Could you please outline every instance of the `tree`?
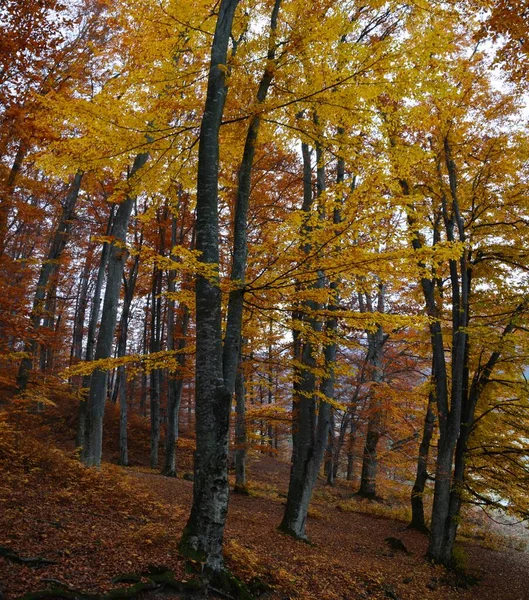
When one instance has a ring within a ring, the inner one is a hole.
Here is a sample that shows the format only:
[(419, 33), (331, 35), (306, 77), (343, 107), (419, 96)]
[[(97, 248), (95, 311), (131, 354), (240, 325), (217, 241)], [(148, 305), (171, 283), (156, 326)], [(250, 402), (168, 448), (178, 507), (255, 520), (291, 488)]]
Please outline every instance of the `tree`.
[(227, 91), (227, 52), (237, 0), (221, 0), (212, 46), (207, 95), (200, 129), (197, 177), (197, 200), (196, 239), (201, 261), (213, 269), (208, 277), (200, 274), (196, 281), (196, 432), (197, 446), (195, 455), (193, 501), (190, 515), (179, 546), (185, 554), (201, 558), (210, 574), (223, 570), (222, 541), (228, 501), (227, 456), (231, 391), (227, 386), (223, 369), (221, 317), (221, 293), (218, 283), (219, 244), (218, 237), (218, 202), (219, 134)]
[[(434, 121), (422, 120), (428, 135), (413, 129), (406, 120), (406, 136), (400, 130), (398, 147), (403, 153), (400, 158), (392, 151), (393, 159), (399, 163), (399, 183), (409, 227), (410, 241), (416, 257), (420, 283), (428, 316), (433, 360), (432, 374), (439, 429), (433, 509), (428, 554), (432, 560), (450, 567), (466, 485), (468, 445), (477, 409), (506, 354), (512, 361), (511, 338), (527, 316), (527, 293), (524, 287), (502, 272), (504, 264), (511, 264), (509, 241), (517, 220), (512, 214), (524, 214), (525, 208), (515, 193), (524, 169), (510, 152), (523, 154), (524, 150), (502, 132), (502, 125), (515, 114), (516, 108), (499, 95), (492, 93), (474, 58), (450, 67), (443, 65), (445, 77), (443, 103), (438, 105)], [(471, 120), (467, 117), (485, 98), (489, 105), (486, 121)], [(417, 118), (422, 108), (410, 109), (415, 127), (421, 122)], [(499, 152), (511, 155), (511, 166), (499, 159)], [(495, 310), (500, 297), (503, 309), (499, 315)], [(412, 157), (418, 149), (422, 149), (422, 160)], [(492, 258), (489, 248), (493, 236), (495, 240)], [(517, 182), (512, 188), (505, 182), (512, 178)], [(516, 260), (514, 266), (524, 268)], [(390, 118), (394, 125), (399, 120)]]
[[(111, 355), (112, 346), (117, 316), (118, 305), (124, 267), (126, 261), (127, 253), (125, 246), (129, 219), (134, 201), (134, 194), (129, 188), (124, 198), (117, 209), (113, 227), (113, 240), (110, 246), (107, 280), (103, 305), (102, 318), (97, 340), (94, 357), (95, 361), (108, 359)], [(108, 371), (104, 366), (98, 366), (91, 375), (90, 386), (86, 409), (86, 426), (85, 437), (82, 452), (82, 462), (87, 466), (100, 466), (102, 456), (103, 418), (107, 393)], [(137, 155), (128, 177), (129, 183), (133, 185), (134, 178), (150, 157), (147, 153)]]

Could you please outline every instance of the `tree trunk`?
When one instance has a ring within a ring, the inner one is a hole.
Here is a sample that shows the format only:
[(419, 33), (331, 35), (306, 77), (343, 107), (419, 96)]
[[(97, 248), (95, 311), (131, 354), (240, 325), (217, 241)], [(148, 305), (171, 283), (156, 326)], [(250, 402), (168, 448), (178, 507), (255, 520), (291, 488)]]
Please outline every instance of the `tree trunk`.
[(327, 485), (333, 486), (335, 477), (335, 467), (334, 463), (336, 442), (335, 437), (335, 413), (334, 409), (331, 409), (330, 418), (330, 423), (328, 439), (328, 443), (326, 451), (325, 470), (326, 479)]
[[(168, 397), (165, 454), (165, 460), (162, 474), (168, 477), (176, 477), (176, 445), (178, 437), (179, 419), (179, 413), (184, 382), (184, 372), (186, 360), (186, 356), (183, 352), (185, 347), (189, 318), (189, 310), (187, 306), (182, 306), (179, 327), (175, 327), (176, 323), (176, 311), (175, 300), (169, 296), (168, 303), (167, 348), (169, 351), (176, 350), (176, 360), (179, 368), (177, 372), (168, 374)], [(173, 217), (172, 226), (171, 243), (173, 248), (177, 243), (184, 244), (184, 223), (182, 219), (179, 237), (177, 239), (177, 226), (176, 217)], [(168, 274), (168, 294), (174, 293), (176, 288), (175, 272), (171, 270)], [(191, 246), (194, 247), (194, 234)], [(179, 202), (179, 210), (183, 211)], [(186, 285), (188, 281), (184, 281), (182, 285)], [(175, 341), (175, 334), (178, 339)]]
[[(93, 361), (96, 339), (96, 334), (100, 311), (101, 303), (101, 292), (103, 285), (110, 247), (111, 246), (105, 241), (102, 247), (100, 262), (93, 292), (93, 296), (87, 332), (87, 340), (85, 352), (85, 361)], [(90, 385), (91, 375), (83, 376), (82, 383), (82, 395), (79, 406), (79, 414), (76, 446), (81, 448), (84, 444), (86, 432), (86, 415), (87, 403), (84, 390), (89, 389)], [(112, 231), (114, 215), (114, 206), (112, 206), (107, 225), (106, 235), (109, 236)]]
[[(225, 384), (223, 370), (221, 313), (221, 293), (218, 283), (218, 275), (214, 280), (198, 275), (196, 281), (196, 390), (196, 444), (192, 509), (180, 543), (180, 550), (186, 555), (202, 561), (206, 571), (203, 575), (219, 572), (223, 568), (222, 545), (228, 502), (228, 487), (227, 464), (229, 419), (231, 395)], [(227, 91), (226, 70), (228, 45), (234, 14), (239, 0), (221, 0), (212, 46), (207, 95), (200, 129), (197, 183), (197, 249), (201, 254), (201, 261), (216, 268), (219, 262), (218, 187), (219, 163), (219, 134)]]
[(356, 432), (357, 427), (354, 419), (352, 417), (350, 428), (350, 434), (348, 442), (347, 459), (347, 464), (346, 481), (353, 481), (354, 477), (354, 451)]
[[(228, 500), (228, 439), (231, 396), (234, 391), (241, 343), (242, 315), (247, 249), (247, 218), (254, 151), (260, 122), (259, 116), (255, 115), (250, 122), (240, 169), (234, 223), (234, 244), (230, 279), (238, 284), (230, 293), (224, 346), (222, 342), (221, 311), (221, 293), (217, 282), (200, 276), (196, 280), (196, 427), (197, 450), (195, 456), (195, 471), (193, 504), (180, 546), (184, 553), (202, 557), (207, 571), (218, 572), (223, 568), (222, 543)], [(238, 0), (221, 0), (212, 49), (206, 104), (200, 129), (197, 196), (197, 250), (201, 251), (201, 261), (218, 266), (219, 255), (218, 198), (218, 168), (219, 150), (218, 137), (227, 91), (226, 72), (227, 50), (233, 18)], [(265, 96), (274, 71), (267, 66), (258, 91), (258, 102), (263, 89)], [(280, 0), (276, 0), (272, 15), (272, 30), (275, 31), (275, 22)], [(268, 58), (273, 61), (275, 50), (275, 40), (269, 49)]]
[(235, 389), (236, 410), (235, 425), (235, 484), (234, 491), (241, 493), (248, 493), (246, 473), (246, 448), (247, 442), (246, 419), (245, 386), (244, 374), (242, 362), (242, 355), (241, 353), (236, 380)]
[[(118, 464), (124, 466), (128, 466), (129, 462), (128, 455), (128, 442), (127, 433), (128, 409), (126, 387), (126, 373), (124, 365), (120, 365), (117, 370), (116, 385), (117, 400), (119, 399), (120, 418), (119, 421), (119, 455)], [(125, 292), (123, 302), (122, 314), (121, 314), (118, 340), (117, 357), (123, 357), (126, 355), (130, 309), (134, 294), (139, 266), (139, 252), (135, 257), (127, 279), (124, 279)]]
[[(150, 300), (151, 296), (149, 293), (144, 310), (144, 322), (142, 340), (142, 354), (146, 355), (148, 351), (148, 345), (147, 341), (148, 337), (148, 317), (150, 306)], [(141, 375), (140, 407), (140, 412), (145, 418), (147, 414), (146, 406), (147, 404), (147, 375), (144, 369)]]
[[(127, 251), (122, 247), (126, 242), (126, 238), (129, 220), (134, 200), (129, 194), (118, 207), (114, 223), (113, 236), (115, 241), (111, 244), (108, 265), (107, 283), (105, 292), (101, 322), (94, 356), (95, 360), (108, 359), (111, 355), (123, 271), (127, 256)], [(104, 411), (107, 391), (108, 370), (97, 368), (92, 374), (86, 414), (86, 422), (85, 441), (81, 458), (83, 463), (87, 466), (100, 466), (102, 454), (103, 426)], [(137, 155), (130, 174), (131, 179), (147, 161), (148, 153)]]
[(14, 189), (16, 179), (20, 171), (27, 149), (26, 145), (20, 140), (15, 157), (5, 184), (2, 185), (2, 192), (0, 195), (0, 260), (2, 259), (6, 251), (8, 228), (9, 230), (9, 214), (13, 205), (12, 196)]
[[(48, 289), (48, 285), (59, 265), (59, 261), (68, 239), (71, 224), (80, 189), (83, 174), (79, 171), (74, 177), (65, 201), (61, 216), (46, 257), (41, 267), (34, 297), (31, 316), (32, 336), (35, 336), (40, 327), (43, 316), (44, 303)], [(25, 342), (24, 351), (28, 355), (22, 359), (17, 378), (17, 386), (20, 392), (25, 391), (33, 364), (33, 358), (38, 344), (34, 338)]]
[[(453, 505), (449, 502), (452, 495), (452, 468), (455, 451), (461, 428), (461, 419), (465, 390), (468, 386), (468, 351), (467, 347), (468, 301), (470, 290), (470, 270), (467, 264), (467, 252), (465, 248), (459, 260), (449, 259), (449, 267), (451, 287), (452, 328), (451, 351), (451, 376), (450, 407), (448, 404), (448, 381), (440, 381), (444, 397), (439, 395), (440, 390), (436, 389), (438, 408), (440, 434), (428, 555), (431, 560), (449, 567), (452, 563), (452, 554), (455, 535), (457, 515), (453, 513)], [(458, 232), (458, 241), (465, 243), (464, 225), (459, 210), (455, 168), (451, 157), (447, 137), (444, 141), (444, 156), (448, 173), (451, 203), (442, 192), (441, 196), (442, 214), (447, 240), (451, 243), (455, 242), (455, 228)], [(438, 348), (432, 338), (436, 368), (439, 362), (443, 369), (445, 364), (444, 348)], [(439, 180), (444, 191), (439, 163)], [(441, 377), (436, 374), (436, 380)]]
[[(150, 466), (154, 469), (158, 468), (158, 455), (160, 436), (160, 416), (161, 370), (158, 368), (153, 368), (150, 373)], [(155, 268), (153, 275), (151, 297), (152, 298), (151, 307), (150, 353), (153, 354), (159, 352), (161, 348), (161, 300), (162, 278), (163, 272)]]
[[(368, 350), (366, 362), (370, 369), (371, 379), (374, 385), (370, 392), (368, 425), (364, 447), (360, 487), (356, 495), (370, 499), (376, 499), (376, 476), (378, 464), (377, 457), (377, 447), (382, 431), (382, 406), (375, 385), (383, 381), (383, 371), (382, 362), (383, 354), (384, 334), (382, 326), (378, 325), (375, 332), (367, 332)], [(385, 293), (385, 286), (380, 284), (378, 294), (378, 300), (376, 309), (378, 313), (384, 313)], [(369, 312), (374, 312), (370, 297), (366, 293), (366, 302)], [(359, 296), (361, 311), (365, 310), (361, 295)]]
[(415, 529), (424, 533), (428, 532), (425, 519), (423, 497), (428, 475), (427, 469), (429, 450), (435, 422), (435, 414), (434, 410), (435, 404), (435, 395), (432, 390), (429, 395), (428, 405), (424, 423), (422, 439), (420, 444), (418, 461), (417, 465), (416, 478), (412, 489), (411, 500), (412, 517), (408, 528)]
[[(71, 359), (70, 363), (73, 364), (82, 360), (82, 345), (84, 334), (84, 327), (86, 312), (88, 305), (88, 292), (90, 281), (90, 276), (93, 254), (93, 246), (90, 246), (87, 251), (83, 270), (79, 287), (78, 299), (74, 321), (74, 329), (72, 342)], [(80, 385), (80, 381), (78, 381), (78, 386)]]
[[(297, 539), (306, 540), (306, 520), (310, 501), (327, 445), (330, 420), (331, 405), (327, 402), (320, 400), (318, 409), (315, 369), (316, 361), (314, 353), (315, 349), (309, 335), (306, 339), (301, 341), (301, 365), (294, 379), (300, 382), (293, 388), (297, 395), (293, 426), (296, 431), (293, 450), (293, 460), (286, 505), (282, 521), (278, 528)], [(327, 375), (323, 377), (319, 390), (322, 395), (332, 399), (334, 392), (334, 365), (336, 353), (336, 344), (332, 342), (325, 345), (324, 352), (326, 371)], [(304, 193), (302, 210), (309, 215), (312, 209), (313, 200), (312, 195), (310, 154), (308, 146), (302, 143)], [(316, 144), (317, 168), (317, 197), (324, 193), (325, 187), (325, 172), (323, 164), (321, 146)], [(314, 301), (305, 303), (311, 315), (309, 322), (310, 330), (316, 334), (322, 330), (322, 324), (316, 316), (320, 306)], [(319, 272), (313, 289), (321, 289), (325, 284), (323, 273)], [(303, 246), (304, 254), (309, 255), (313, 249), (308, 240)], [(333, 317), (325, 326), (332, 329), (336, 327), (336, 321)], [(311, 230), (306, 221), (301, 232), (307, 235)], [(333, 301), (328, 310), (333, 310)]]

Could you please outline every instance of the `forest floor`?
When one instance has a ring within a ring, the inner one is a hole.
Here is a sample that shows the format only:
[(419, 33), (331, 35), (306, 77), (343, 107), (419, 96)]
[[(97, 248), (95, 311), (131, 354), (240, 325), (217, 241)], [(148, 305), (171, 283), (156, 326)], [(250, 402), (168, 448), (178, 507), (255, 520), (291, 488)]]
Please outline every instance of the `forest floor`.
[[(144, 573), (153, 565), (173, 570), (177, 580), (189, 577), (176, 548), (190, 508), (193, 482), (180, 477), (171, 480), (142, 465), (125, 468), (106, 462), (99, 471), (83, 468), (52, 422), (41, 431), (41, 425), (18, 427), (0, 418), (0, 551), (11, 557), (0, 556), (0, 599), (9, 600), (62, 584), (74, 598), (84, 594), (101, 594), (127, 585), (115, 581), (123, 573)], [(460, 543), (458, 558), (468, 577), (465, 582), (425, 562), (426, 536), (406, 529), (405, 522), (365, 513), (377, 507), (351, 497), (353, 488), (343, 482), (332, 488), (319, 484), (311, 507), (307, 528), (312, 544), (297, 542), (276, 530), (283, 512), (290, 465), (271, 456), (253, 454), (249, 461), (250, 496), (231, 494), (225, 541), (227, 566), (245, 582), (256, 576), (272, 586), (262, 597), (267, 599), (354, 600), (359, 599), (442, 600), (529, 600), (529, 554), (509, 549), (491, 550), (474, 543)], [(190, 445), (184, 441), (179, 450), (181, 475), (190, 471)], [(144, 592), (143, 598), (178, 598), (184, 595)], [(387, 537), (399, 538), (408, 551), (391, 549)], [(106, 449), (107, 459), (115, 459), (114, 451)], [(16, 559), (45, 559), (18, 563)], [(468, 586), (470, 578), (477, 582)]]

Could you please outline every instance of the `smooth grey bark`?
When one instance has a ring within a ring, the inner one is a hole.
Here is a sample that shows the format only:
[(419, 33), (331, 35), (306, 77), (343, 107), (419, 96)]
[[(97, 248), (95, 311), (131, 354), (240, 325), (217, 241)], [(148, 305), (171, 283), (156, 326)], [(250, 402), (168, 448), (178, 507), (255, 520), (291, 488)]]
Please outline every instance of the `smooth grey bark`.
[[(126, 385), (126, 373), (124, 365), (120, 365), (117, 370), (115, 392), (115, 401), (119, 399), (119, 455), (118, 464), (124, 466), (128, 466), (129, 462), (128, 455), (128, 438), (127, 433), (128, 411), (128, 407)], [(126, 354), (131, 306), (136, 284), (139, 267), (139, 252), (135, 257), (128, 276), (123, 282), (125, 290), (119, 329), (117, 352), (117, 357), (124, 357)]]
[[(60, 218), (45, 259), (41, 267), (32, 306), (31, 319), (31, 325), (35, 336), (45, 315), (44, 306), (50, 280), (56, 272), (59, 266), (59, 261), (67, 242), (82, 181), (83, 173), (79, 171), (74, 177), (65, 200)], [(17, 389), (22, 393), (26, 389), (30, 373), (33, 368), (33, 358), (37, 348), (37, 343), (34, 338), (25, 342), (24, 352), (28, 355), (22, 359), (17, 376)]]
[[(110, 248), (110, 244), (105, 241), (102, 247), (100, 260), (97, 274), (94, 286), (93, 295), (87, 331), (87, 339), (85, 351), (85, 361), (92, 361), (94, 357), (97, 327), (101, 305), (101, 291), (103, 286)], [(84, 396), (80, 399), (76, 446), (81, 448), (84, 444), (86, 430), (86, 412), (87, 402)], [(106, 235), (109, 236), (112, 231), (114, 216), (114, 204), (111, 209), (107, 224)], [(83, 390), (88, 390), (90, 386), (91, 376), (87, 375), (82, 378), (82, 386)]]
[[(296, 409), (293, 415), (293, 428), (296, 432), (293, 441), (292, 466), (285, 509), (279, 529), (297, 539), (306, 540), (306, 519), (311, 498), (327, 445), (330, 422), (331, 405), (327, 402), (318, 400), (315, 370), (316, 365), (315, 348), (312, 337), (322, 331), (323, 324), (318, 317), (318, 311), (322, 308), (315, 301), (305, 302), (304, 310), (311, 316), (307, 318), (311, 333), (299, 340), (300, 348), (300, 366), (296, 366), (294, 379), (298, 381), (293, 391), (297, 396), (294, 405)], [(336, 296), (337, 284), (335, 280), (330, 286), (332, 299), (327, 309), (331, 314), (325, 325), (329, 340), (324, 346), (325, 374), (321, 379), (319, 393), (332, 400), (334, 394), (334, 365), (336, 357), (336, 343), (333, 338), (337, 322), (332, 313), (336, 308), (337, 300)], [(302, 209), (307, 215), (307, 219), (302, 226), (302, 234), (307, 235), (312, 231), (307, 221), (313, 206), (310, 154), (307, 144), (302, 143), (304, 193)], [(322, 158), (322, 147), (317, 143), (316, 148), (317, 169), (316, 184), (318, 198), (325, 190), (325, 170)], [(313, 289), (322, 289), (326, 283), (323, 273), (319, 272)], [(302, 248), (306, 256), (312, 252), (312, 245), (308, 240)], [(334, 212), (335, 223), (339, 222), (339, 213)], [(299, 312), (300, 317), (303, 312), (303, 307)]]
[[(178, 372), (169, 374), (168, 384), (167, 424), (165, 446), (165, 459), (162, 474), (169, 477), (176, 477), (176, 445), (178, 437), (179, 419), (179, 413), (184, 382), (183, 374), (186, 362), (185, 346), (189, 320), (189, 310), (187, 306), (182, 306), (179, 322), (176, 321), (176, 304), (174, 298), (168, 298), (167, 350), (176, 350), (176, 359), (178, 366)], [(172, 222), (171, 238), (172, 248), (178, 243), (183, 244), (185, 236), (184, 219), (182, 218), (179, 236), (177, 233), (177, 220), (174, 216)], [(174, 293), (176, 289), (175, 271), (168, 271), (168, 294)], [(188, 203), (184, 203), (181, 212), (185, 212)], [(184, 280), (181, 285), (188, 286), (188, 281)], [(191, 246), (194, 247), (194, 231)], [(182, 206), (179, 200), (179, 208)], [(173, 261), (176, 258), (172, 255)]]
[[(228, 440), (231, 397), (234, 391), (241, 343), (242, 316), (247, 250), (247, 218), (254, 151), (261, 117), (257, 115), (251, 118), (240, 168), (234, 222), (234, 243), (230, 279), (235, 285), (229, 297), (225, 342), (222, 339), (221, 314), (221, 293), (217, 281), (198, 276), (196, 283), (196, 441), (194, 491), (191, 513), (182, 537), (180, 547), (184, 554), (201, 557), (207, 571), (215, 573), (223, 569), (222, 544), (224, 527), (228, 504)], [(218, 189), (219, 133), (227, 90), (226, 73), (227, 51), (233, 18), (239, 0), (222, 0), (212, 46), (206, 103), (200, 130), (197, 193), (197, 248), (201, 253), (201, 260), (216, 267), (219, 260)], [(266, 96), (274, 71), (268, 64), (256, 94), (259, 102)], [(271, 37), (268, 56), (274, 58), (276, 45), (273, 36), (280, 0), (276, 0), (272, 14)]]
[[(373, 500), (376, 496), (376, 477), (378, 465), (377, 454), (377, 448), (382, 432), (382, 409), (376, 389), (370, 391), (369, 404), (369, 412), (368, 423), (364, 447), (360, 486), (357, 495)], [(382, 326), (378, 325), (374, 332), (367, 331), (368, 349), (366, 362), (369, 368), (371, 380), (375, 385), (383, 381), (383, 347), (385, 338)], [(385, 292), (384, 285), (380, 285), (378, 293), (377, 312), (384, 313), (384, 296)], [(366, 294), (366, 301), (368, 312), (373, 312), (370, 296)], [(361, 295), (359, 296), (361, 311), (365, 311)]]
[[(158, 454), (160, 438), (160, 405), (161, 383), (161, 370), (158, 368), (153, 368), (150, 373), (150, 466), (155, 470), (158, 466)], [(152, 354), (159, 352), (161, 348), (161, 297), (163, 272), (155, 267), (153, 274), (151, 294), (151, 316), (150, 339), (149, 351)]]
[[(196, 375), (195, 382), (196, 404), (196, 444), (192, 509), (180, 542), (180, 550), (185, 555), (202, 561), (207, 572), (215, 573), (223, 569), (222, 544), (228, 504), (228, 488), (227, 465), (229, 420), (231, 393), (225, 384), (223, 370), (221, 312), (221, 293), (217, 276), (210, 278), (197, 276), (195, 289), (196, 305)], [(233, 19), (238, 0), (221, 0), (211, 52), (207, 94), (200, 130), (198, 155), (196, 227), (197, 245), (201, 261), (218, 269), (219, 256), (218, 193), (219, 158), (219, 134), (227, 91), (226, 71), (227, 53)]]
[[(120, 204), (116, 213), (113, 230), (113, 241), (110, 247), (106, 288), (104, 298), (101, 322), (94, 356), (95, 360), (108, 359), (111, 355), (124, 267), (128, 253), (125, 247), (127, 233), (130, 216), (134, 202), (134, 197), (129, 194)], [(106, 369), (96, 368), (92, 374), (86, 409), (86, 425), (84, 445), (81, 456), (82, 463), (88, 466), (100, 467), (102, 455), (103, 421), (107, 391), (108, 373)], [(144, 166), (148, 159), (148, 153), (143, 153), (136, 156), (129, 176), (130, 180)]]

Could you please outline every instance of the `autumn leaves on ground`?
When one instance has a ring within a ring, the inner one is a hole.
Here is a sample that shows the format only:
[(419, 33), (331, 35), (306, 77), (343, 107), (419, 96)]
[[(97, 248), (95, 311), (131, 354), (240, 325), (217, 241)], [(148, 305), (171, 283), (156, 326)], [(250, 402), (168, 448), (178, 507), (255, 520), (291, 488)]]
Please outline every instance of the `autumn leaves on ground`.
[[(138, 580), (129, 574), (140, 575), (156, 568), (173, 571), (176, 580), (183, 581), (192, 578), (176, 548), (190, 507), (193, 483), (182, 476), (191, 472), (192, 437), (184, 430), (178, 453), (179, 478), (167, 478), (141, 464), (140, 459), (148, 447), (148, 426), (140, 418), (134, 419), (135, 443), (130, 450), (133, 467), (123, 468), (106, 461), (100, 471), (85, 469), (77, 460), (72, 444), (65, 443), (73, 433), (64, 423), (73, 422), (73, 401), (63, 398), (40, 415), (13, 408), (1, 414), (0, 461), (3, 476), (0, 485), (0, 547), (23, 559), (43, 559), (32, 563), (16, 562), (12, 557), (0, 556), (1, 595), (8, 600), (30, 593), (61, 586), (75, 597), (85, 594), (103, 594), (111, 590), (133, 589)], [(427, 537), (407, 529), (403, 520), (392, 520), (388, 515), (406, 516), (397, 499), (386, 486), (387, 501), (374, 503), (352, 499), (352, 487), (344, 482), (331, 489), (320, 480), (309, 515), (308, 531), (313, 545), (298, 542), (276, 530), (281, 518), (290, 467), (283, 457), (254, 452), (250, 459), (250, 495), (231, 494), (225, 549), (228, 566), (245, 582), (258, 580), (265, 584), (262, 598), (339, 599), (446, 599), (522, 600), (528, 597), (524, 584), (529, 561), (528, 555), (506, 547), (490, 550), (470, 541), (461, 544), (457, 554), (468, 578), (457, 577), (424, 561)], [(104, 455), (110, 460), (116, 460), (117, 415), (111, 406), (106, 422), (109, 435)], [(176, 590), (154, 585), (140, 597), (156, 598), (164, 588), (168, 598), (186, 596)], [(149, 584), (148, 575), (139, 580)], [(399, 549), (396, 539), (405, 545)]]

